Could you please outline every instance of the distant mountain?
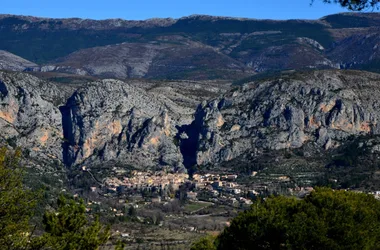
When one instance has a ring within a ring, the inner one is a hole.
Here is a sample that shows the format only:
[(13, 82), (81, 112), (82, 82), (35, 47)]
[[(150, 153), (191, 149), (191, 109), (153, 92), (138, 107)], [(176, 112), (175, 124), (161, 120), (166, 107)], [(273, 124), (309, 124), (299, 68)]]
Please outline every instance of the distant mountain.
[(100, 47), (96, 47), (77, 51), (55, 61), (51, 65), (47, 65), (37, 68), (38, 71), (51, 71), (116, 78), (154, 78), (163, 79), (167, 78), (176, 79), (186, 79), (190, 77), (194, 79), (215, 78), (237, 78), (246, 76), (250, 71), (243, 63), (224, 54), (218, 51), (214, 48), (201, 43), (192, 41), (181, 36), (169, 36), (159, 38), (163, 40), (146, 43), (125, 43)]
[(0, 49), (4, 50), (40, 64), (38, 67), (31, 67), (35, 71), (49, 71), (92, 76), (122, 78), (213, 79), (239, 79), (259, 73), (292, 69), (312, 69), (341, 68), (364, 69), (379, 72), (379, 59), (380, 13), (343, 13), (324, 17), (318, 20), (290, 20), (280, 21), (195, 15), (178, 19), (152, 19), (144, 21), (131, 21), (116, 19), (98, 21), (85, 19), (57, 19), (4, 15), (0, 15)]
[(3, 70), (19, 71), (23, 71), (29, 68), (33, 68), (38, 66), (38, 65), (34, 63), (24, 59), (18, 56), (13, 54), (6, 51), (0, 50), (0, 69)]

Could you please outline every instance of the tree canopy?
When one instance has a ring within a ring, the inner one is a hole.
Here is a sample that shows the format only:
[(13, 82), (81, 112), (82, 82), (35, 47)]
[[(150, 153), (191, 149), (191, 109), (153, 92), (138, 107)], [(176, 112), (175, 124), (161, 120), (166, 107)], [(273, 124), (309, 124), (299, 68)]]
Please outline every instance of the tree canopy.
[(19, 162), (21, 155), (21, 151), (17, 150), (13, 153), (8, 151), (6, 147), (0, 148), (0, 249), (22, 249), (26, 246), (30, 236), (31, 228), (29, 224), (29, 220), (33, 213), (36, 202), (37, 195), (26, 189), (23, 185), (23, 170), (20, 166)]
[(192, 245), (190, 250), (216, 250), (216, 247), (214, 243), (215, 239), (213, 236), (209, 235), (209, 236), (204, 237), (199, 240)]
[[(360, 11), (368, 9), (374, 9), (379, 7), (380, 1), (378, 0), (321, 0), (325, 3), (333, 3), (338, 4), (347, 9), (353, 11)], [(311, 1), (314, 2), (314, 1), (315, 0)]]
[(45, 226), (45, 234), (38, 238), (35, 241), (39, 248), (44, 248), (60, 250), (89, 249), (98, 249), (101, 245), (106, 243), (110, 236), (110, 232), (109, 227), (105, 227), (101, 225), (98, 218), (97, 218), (92, 222), (88, 220), (85, 213), (86, 209), (83, 200), (66, 199), (64, 196), (59, 196), (57, 203), (57, 207), (56, 211), (46, 212), (43, 219), (43, 222)]
[[(272, 197), (262, 201), (257, 201), (249, 210), (238, 215), (213, 243), (217, 249), (338, 249), (380, 249), (380, 202), (370, 195), (344, 191), (338, 191), (325, 188), (318, 188), (304, 199), (281, 197)], [(197, 244), (203, 246), (210, 244), (203, 239), (203, 244)], [(193, 250), (206, 248), (197, 248), (194, 244)]]
[(110, 231), (108, 227), (102, 226), (97, 218), (90, 220), (86, 214), (86, 209), (83, 200), (66, 199), (64, 196), (58, 197), (56, 209), (52, 210), (46, 212), (43, 218), (43, 223), (45, 227), (45, 233), (40, 236), (33, 235), (33, 227), (30, 223), (30, 219), (33, 215), (37, 202), (40, 198), (40, 192), (34, 192), (28, 189), (23, 185), (24, 171), (20, 164), (21, 154), (21, 150), (16, 150), (12, 153), (5, 147), (0, 148), (0, 249), (35, 249), (53, 249), (60, 250), (83, 249), (98, 249), (102, 244), (106, 243), (110, 235)]

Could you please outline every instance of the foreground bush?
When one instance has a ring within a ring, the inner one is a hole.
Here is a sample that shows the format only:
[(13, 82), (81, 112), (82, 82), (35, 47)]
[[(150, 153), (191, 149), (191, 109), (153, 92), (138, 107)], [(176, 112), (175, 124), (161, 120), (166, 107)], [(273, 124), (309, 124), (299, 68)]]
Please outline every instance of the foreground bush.
[(216, 247), (214, 243), (215, 239), (213, 236), (207, 236), (203, 238), (202, 238), (193, 244), (190, 250), (216, 250)]
[(31, 228), (29, 224), (29, 220), (33, 214), (34, 208), (36, 204), (37, 195), (24, 188), (22, 181), (23, 179), (23, 169), (21, 168), (19, 163), (21, 155), (21, 151), (10, 152), (3, 146), (0, 150), (0, 249), (21, 249), (25, 247), (29, 241)]
[(218, 249), (342, 249), (380, 249), (380, 202), (370, 195), (344, 191), (336, 191), (325, 188), (319, 188), (301, 201), (295, 198), (277, 197), (269, 198), (265, 201), (255, 203), (250, 210), (240, 214), (231, 222), (231, 226), (224, 230), (213, 244)]
[(26, 250), (31, 249), (35, 250), (40, 249), (69, 250), (83, 249), (94, 250), (105, 244), (110, 236), (110, 229), (101, 225), (98, 219), (93, 220), (89, 220), (86, 215), (86, 209), (83, 200), (79, 200), (67, 199), (62, 196), (58, 198), (56, 209), (45, 213), (43, 220), (43, 224), (45, 228), (45, 232), (40, 236), (33, 235), (34, 227), (30, 223), (30, 219), (33, 215), (36, 207), (37, 202), (40, 198), (40, 192), (33, 192), (23, 186), (24, 170), (20, 164), (21, 150), (11, 152), (4, 147), (0, 149), (0, 250), (5, 249)]
[(63, 196), (59, 197), (57, 204), (58, 206), (56, 211), (45, 213), (43, 220), (46, 232), (40, 237), (35, 239), (33, 248), (44, 249), (66, 250), (83, 249), (97, 249), (102, 245), (106, 243), (110, 236), (110, 228), (102, 226), (97, 218), (92, 222), (89, 221), (85, 213), (86, 209), (83, 200), (76, 201), (72, 199), (67, 200)]

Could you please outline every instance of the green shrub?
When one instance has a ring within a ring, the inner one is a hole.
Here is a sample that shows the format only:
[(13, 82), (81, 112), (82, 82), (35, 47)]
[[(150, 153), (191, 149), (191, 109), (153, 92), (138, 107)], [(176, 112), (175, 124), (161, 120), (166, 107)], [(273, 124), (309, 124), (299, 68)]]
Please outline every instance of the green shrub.
[(325, 188), (318, 188), (301, 201), (295, 198), (277, 197), (272, 197), (264, 201), (258, 201), (247, 211), (238, 215), (219, 237), (217, 249), (380, 249), (380, 202), (370, 195), (344, 191), (338, 191)]

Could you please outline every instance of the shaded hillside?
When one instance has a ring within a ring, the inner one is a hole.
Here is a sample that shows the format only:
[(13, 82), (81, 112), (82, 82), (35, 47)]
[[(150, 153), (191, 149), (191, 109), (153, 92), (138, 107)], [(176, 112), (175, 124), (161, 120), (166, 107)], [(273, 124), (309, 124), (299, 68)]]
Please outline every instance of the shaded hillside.
[(130, 21), (115, 19), (101, 21), (76, 19), (52, 19), (4, 15), (0, 17), (0, 48), (42, 65), (33, 68), (37, 71), (56, 71), (74, 74), (104, 77), (129, 78), (139, 77), (152, 78), (183, 79), (237, 79), (258, 73), (276, 70), (297, 69), (353, 68), (377, 71), (379, 62), (378, 54), (378, 42), (380, 19), (378, 13), (345, 13), (328, 16), (315, 21), (305, 20), (291, 20), (281, 21), (205, 16), (197, 15), (176, 19), (152, 19), (144, 21)]
[(159, 41), (150, 43), (125, 43), (81, 50), (59, 59), (51, 66), (42, 67), (40, 71), (56, 71), (73, 73), (77, 72), (84, 75), (93, 75), (103, 77), (114, 77), (122, 79), (129, 78), (154, 78), (185, 79), (191, 77), (196, 80), (197, 78), (206, 79), (210, 78), (214, 79), (233, 78), (237, 78), (245, 76), (249, 73), (249, 69), (242, 63), (219, 52), (212, 47), (203, 44), (198, 42), (194, 42), (181, 36), (167, 36), (159, 38)]

